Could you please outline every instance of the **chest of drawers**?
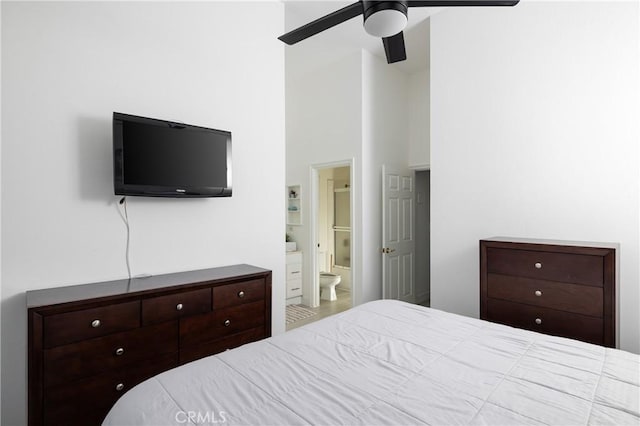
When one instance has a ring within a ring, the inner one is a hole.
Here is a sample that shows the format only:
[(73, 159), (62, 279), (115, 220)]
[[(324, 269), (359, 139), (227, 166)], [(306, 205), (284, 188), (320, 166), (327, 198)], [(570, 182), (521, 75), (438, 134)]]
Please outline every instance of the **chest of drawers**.
[(27, 292), (28, 318), (28, 391), (29, 425), (98, 425), (118, 398), (136, 384), (154, 375), (187, 362), (267, 337), (271, 336), (271, 271), (247, 265), (233, 266), (155, 276), (143, 279), (123, 280)]
[(616, 347), (616, 244), (602, 243), (580, 243), (544, 240), (497, 238), (480, 240), (480, 318), (526, 329), (612, 347)]

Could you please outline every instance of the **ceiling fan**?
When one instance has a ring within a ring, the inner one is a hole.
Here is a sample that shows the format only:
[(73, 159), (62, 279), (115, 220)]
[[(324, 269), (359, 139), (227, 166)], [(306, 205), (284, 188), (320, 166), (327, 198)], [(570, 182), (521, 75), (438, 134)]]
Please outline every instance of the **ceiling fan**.
[(367, 33), (373, 36), (382, 38), (388, 64), (405, 60), (406, 55), (403, 31), (407, 23), (408, 9), (410, 7), (503, 6), (515, 6), (520, 0), (428, 0), (422, 1), (410, 0), (375, 1), (369, 0), (361, 0), (320, 18), (277, 38), (290, 46), (359, 15), (364, 15), (364, 28)]

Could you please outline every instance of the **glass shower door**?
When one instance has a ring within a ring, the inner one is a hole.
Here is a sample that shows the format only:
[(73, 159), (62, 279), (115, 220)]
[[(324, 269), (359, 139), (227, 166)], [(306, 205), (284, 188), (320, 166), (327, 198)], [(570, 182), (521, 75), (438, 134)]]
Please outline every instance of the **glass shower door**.
[(350, 258), (351, 252), (350, 241), (351, 237), (350, 218), (351, 211), (350, 206), (350, 192), (349, 188), (335, 189), (334, 196), (334, 215), (335, 223), (333, 228), (334, 232), (334, 248), (335, 258), (334, 262), (335, 266), (346, 267), (350, 267)]

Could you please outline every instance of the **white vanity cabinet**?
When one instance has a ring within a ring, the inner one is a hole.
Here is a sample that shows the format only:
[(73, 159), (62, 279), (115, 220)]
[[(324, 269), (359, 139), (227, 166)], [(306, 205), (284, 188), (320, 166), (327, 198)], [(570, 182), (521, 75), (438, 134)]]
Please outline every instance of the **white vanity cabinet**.
[(298, 251), (288, 252), (286, 256), (286, 304), (297, 304), (301, 303), (302, 295), (302, 252)]

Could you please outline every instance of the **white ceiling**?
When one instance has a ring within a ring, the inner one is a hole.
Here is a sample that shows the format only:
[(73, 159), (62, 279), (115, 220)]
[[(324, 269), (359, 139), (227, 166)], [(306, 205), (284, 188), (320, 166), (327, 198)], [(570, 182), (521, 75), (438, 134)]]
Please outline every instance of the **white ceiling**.
[[(408, 25), (404, 32), (407, 60), (389, 65), (408, 73), (411, 73), (429, 68), (429, 27), (427, 18), (442, 8), (410, 8), (408, 14)], [(339, 44), (342, 48), (346, 45), (356, 48), (363, 48), (386, 61), (382, 40), (366, 33), (363, 27), (363, 16), (358, 16), (312, 37), (328, 46)], [(286, 32), (290, 31), (298, 27), (335, 11), (354, 2), (352, 1), (343, 1), (327, 0), (323, 1), (313, 0), (283, 0), (287, 13)], [(308, 39), (300, 42), (296, 45), (301, 48)]]

